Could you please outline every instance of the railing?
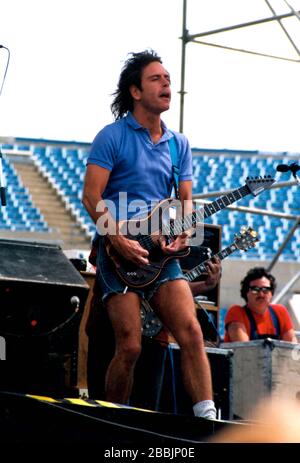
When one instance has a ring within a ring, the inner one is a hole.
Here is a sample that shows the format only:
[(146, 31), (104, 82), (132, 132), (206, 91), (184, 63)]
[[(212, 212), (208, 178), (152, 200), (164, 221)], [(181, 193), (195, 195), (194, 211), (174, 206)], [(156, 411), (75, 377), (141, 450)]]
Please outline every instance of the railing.
[(300, 278), (300, 269), (293, 277), (282, 289), (273, 299), (273, 303), (279, 303)]
[[(276, 254), (272, 260), (268, 268), (269, 272), (272, 269), (289, 241), (295, 232), (300, 223), (300, 216), (292, 214), (281, 212), (252, 207), (242, 206), (238, 206), (228, 205), (227, 209), (243, 212), (269, 216), (288, 220), (292, 220), (295, 222)], [(203, 200), (204, 198), (217, 197), (228, 194), (233, 190), (219, 190), (221, 191), (207, 192), (209, 193), (197, 194), (193, 195), (193, 202), (198, 203), (204, 204), (208, 202)], [(282, 182), (274, 184), (269, 189), (279, 188), (296, 185), (298, 183), (295, 181), (291, 181), (289, 182)]]

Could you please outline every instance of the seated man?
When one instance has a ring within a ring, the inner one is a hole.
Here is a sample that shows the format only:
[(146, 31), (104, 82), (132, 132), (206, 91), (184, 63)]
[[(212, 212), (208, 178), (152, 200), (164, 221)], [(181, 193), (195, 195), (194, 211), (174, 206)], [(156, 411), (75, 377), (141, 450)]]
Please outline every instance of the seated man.
[(262, 267), (256, 267), (249, 270), (245, 277), (241, 282), (241, 296), (246, 301), (246, 305), (242, 306), (238, 305), (232, 305), (227, 312), (225, 319), (225, 342), (242, 342), (265, 338), (267, 337), (297, 343), (297, 339), (293, 327), (292, 321), (286, 307), (279, 304), (271, 304), (272, 297), (276, 288), (276, 283), (275, 278)]

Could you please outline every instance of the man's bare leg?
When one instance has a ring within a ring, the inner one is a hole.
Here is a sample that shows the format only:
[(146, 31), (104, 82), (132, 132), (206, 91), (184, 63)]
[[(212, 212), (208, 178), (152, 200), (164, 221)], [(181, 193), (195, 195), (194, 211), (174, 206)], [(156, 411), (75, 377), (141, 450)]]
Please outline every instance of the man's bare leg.
[(212, 400), (212, 386), (210, 366), (204, 346), (202, 331), (196, 316), (195, 307), (192, 295), (187, 282), (184, 280), (174, 280), (162, 284), (151, 302), (165, 325), (171, 332), (179, 345), (181, 350), (181, 362), (184, 385), (194, 404), (203, 401)]
[(114, 295), (110, 297), (107, 303), (108, 314), (112, 324), (114, 332), (116, 345), (114, 356), (107, 370), (105, 382), (106, 400), (117, 403), (127, 403), (129, 399), (133, 382), (134, 367), (141, 351), (141, 328), (140, 305), (139, 295), (129, 292), (123, 295)]

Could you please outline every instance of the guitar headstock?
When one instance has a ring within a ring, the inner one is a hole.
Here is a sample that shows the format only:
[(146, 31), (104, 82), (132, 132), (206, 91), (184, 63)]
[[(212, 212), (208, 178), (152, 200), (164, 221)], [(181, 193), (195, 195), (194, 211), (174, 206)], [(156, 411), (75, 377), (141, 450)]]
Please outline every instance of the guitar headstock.
[(253, 228), (249, 227), (243, 226), (238, 234), (235, 234), (234, 244), (238, 247), (238, 249), (246, 251), (249, 249), (253, 248), (259, 240), (258, 234)]
[(251, 193), (255, 196), (256, 196), (264, 191), (270, 187), (275, 181), (276, 180), (270, 176), (272, 175), (265, 175), (267, 176), (259, 177), (247, 177), (246, 182), (246, 184), (250, 190)]

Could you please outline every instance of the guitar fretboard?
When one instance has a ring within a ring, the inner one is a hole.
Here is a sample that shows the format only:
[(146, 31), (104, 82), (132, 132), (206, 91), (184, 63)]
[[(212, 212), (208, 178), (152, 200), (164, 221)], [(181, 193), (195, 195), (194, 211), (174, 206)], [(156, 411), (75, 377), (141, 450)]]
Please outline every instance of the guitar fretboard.
[(202, 274), (207, 273), (206, 264), (214, 259), (214, 257), (218, 257), (221, 261), (222, 260), (227, 257), (239, 248), (238, 247), (235, 243), (232, 243), (231, 245), (225, 248), (217, 253), (211, 258), (201, 263), (189, 271), (185, 272), (185, 276), (190, 282), (194, 280)]
[(205, 219), (230, 205), (251, 193), (250, 188), (246, 185), (233, 191), (226, 195), (224, 195), (208, 204), (205, 204), (204, 206), (183, 218), (177, 219), (173, 222), (170, 232), (170, 235), (173, 237), (180, 234), (184, 231), (195, 227), (197, 223), (201, 223)]

